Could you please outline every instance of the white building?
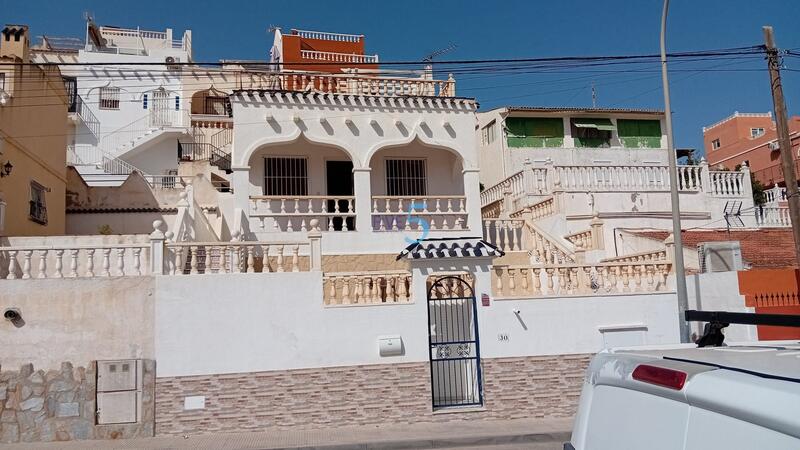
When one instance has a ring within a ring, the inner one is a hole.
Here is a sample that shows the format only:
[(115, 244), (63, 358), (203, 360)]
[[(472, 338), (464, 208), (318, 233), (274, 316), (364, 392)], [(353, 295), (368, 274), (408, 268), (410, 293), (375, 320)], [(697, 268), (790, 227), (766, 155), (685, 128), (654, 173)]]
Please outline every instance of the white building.
[[(593, 108), (505, 107), (479, 113), (476, 134), (479, 139), (482, 189), (481, 202), (484, 217), (497, 219), (486, 223), (486, 236), (492, 240), (501, 239), (504, 232), (517, 236), (523, 250), (544, 251), (541, 240), (574, 260), (576, 250), (586, 253), (577, 257), (589, 261), (614, 260), (649, 250), (625, 244), (619, 240), (618, 230), (668, 230), (672, 228), (669, 186), (668, 157), (663, 123), (664, 115), (661, 111)], [(749, 172), (746, 166), (737, 172), (710, 170), (704, 160), (698, 165), (678, 166), (681, 220), (684, 228), (725, 228), (728, 224), (735, 228), (755, 228), (757, 224)]]

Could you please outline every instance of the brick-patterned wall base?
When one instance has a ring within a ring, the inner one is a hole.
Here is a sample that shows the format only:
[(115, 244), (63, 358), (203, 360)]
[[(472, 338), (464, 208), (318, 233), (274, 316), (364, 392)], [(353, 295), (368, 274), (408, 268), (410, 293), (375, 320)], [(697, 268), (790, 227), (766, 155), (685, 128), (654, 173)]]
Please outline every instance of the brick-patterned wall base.
[[(485, 407), (479, 411), (435, 415), (431, 408), (430, 371), (428, 363), (391, 364), (196, 376), (160, 378), (156, 379), (156, 434), (186, 434), (288, 427), (320, 428), (333, 426), (390, 423), (394, 424), (461, 420), (558, 417), (569, 417), (575, 414), (584, 374), (590, 355), (560, 355), (553, 356), (483, 359)], [(184, 396), (201, 395), (206, 397), (205, 410), (183, 411)]]

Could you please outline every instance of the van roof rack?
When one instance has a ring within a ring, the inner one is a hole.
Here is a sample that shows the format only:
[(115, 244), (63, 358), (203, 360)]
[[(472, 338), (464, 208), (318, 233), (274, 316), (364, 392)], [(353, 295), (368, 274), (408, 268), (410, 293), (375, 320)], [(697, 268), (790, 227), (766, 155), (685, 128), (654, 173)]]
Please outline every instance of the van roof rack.
[(731, 324), (760, 325), (800, 328), (800, 315), (775, 314), (753, 313), (744, 313), (720, 311), (708, 311), (686, 310), (684, 319), (688, 322), (706, 322), (703, 334), (696, 342), (698, 347), (715, 346), (722, 346), (725, 337), (721, 330)]

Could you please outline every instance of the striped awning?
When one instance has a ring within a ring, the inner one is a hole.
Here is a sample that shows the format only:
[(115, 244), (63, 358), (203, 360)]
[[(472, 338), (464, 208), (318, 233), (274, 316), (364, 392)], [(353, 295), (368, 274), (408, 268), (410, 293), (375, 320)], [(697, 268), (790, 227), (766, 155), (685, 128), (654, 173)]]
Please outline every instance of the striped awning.
[(396, 258), (398, 260), (402, 258), (415, 259), (435, 259), (454, 258), (477, 257), (500, 257), (505, 254), (502, 250), (480, 238), (474, 237), (466, 237), (462, 238), (432, 238), (419, 240), (405, 248)]

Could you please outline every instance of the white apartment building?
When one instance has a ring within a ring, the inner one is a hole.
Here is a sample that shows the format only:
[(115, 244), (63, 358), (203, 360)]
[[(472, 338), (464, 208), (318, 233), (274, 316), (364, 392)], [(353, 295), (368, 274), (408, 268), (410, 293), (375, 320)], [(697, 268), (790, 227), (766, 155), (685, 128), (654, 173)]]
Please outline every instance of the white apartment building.
[[(539, 239), (572, 258), (576, 249), (589, 261), (608, 261), (654, 250), (623, 239), (621, 232), (641, 230), (672, 230), (669, 185), (668, 159), (663, 111), (592, 108), (506, 107), (478, 113), (477, 135), (481, 168), (481, 203), (484, 218), (498, 218), (498, 223), (487, 223), (485, 230), (487, 238), (495, 239), (508, 232), (523, 242), (527, 233), (534, 233), (529, 244), (540, 249)], [(699, 165), (678, 166), (681, 220), (683, 228), (754, 228), (760, 224), (756, 219), (749, 171), (746, 166), (740, 171), (713, 171), (703, 159)]]

